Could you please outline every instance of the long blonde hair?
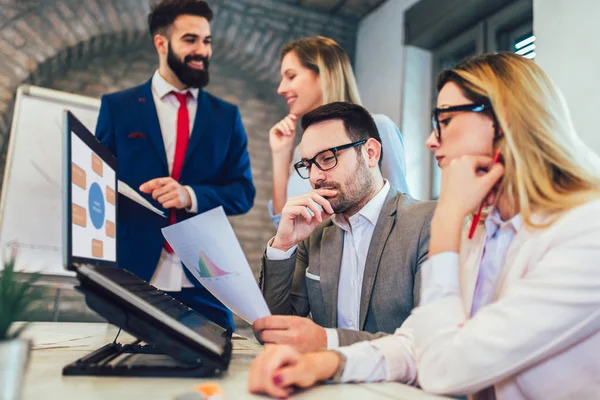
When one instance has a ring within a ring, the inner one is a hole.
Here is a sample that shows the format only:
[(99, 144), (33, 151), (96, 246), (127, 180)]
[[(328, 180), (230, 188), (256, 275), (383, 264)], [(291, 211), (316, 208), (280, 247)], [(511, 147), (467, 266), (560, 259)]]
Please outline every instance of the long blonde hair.
[(297, 55), (302, 65), (318, 74), (320, 78), (324, 104), (341, 101), (361, 105), (361, 102), (356, 83), (352, 67), (346, 53), (340, 45), (332, 39), (321, 36), (315, 36), (311, 37), (303, 38), (288, 43), (282, 48), (281, 55), (281, 60), (287, 54), (292, 51)]
[(438, 91), (448, 82), (455, 82), (470, 100), (478, 103), (489, 102), (492, 106), (492, 116), (503, 135), (497, 136), (496, 146), (502, 153), (505, 172), (499, 187), (499, 195), (505, 195), (510, 203), (518, 209), (527, 225), (542, 228), (551, 225), (557, 218), (546, 219), (543, 223), (532, 221), (532, 214), (560, 216), (564, 212), (591, 200), (600, 198), (600, 157), (585, 145), (575, 132), (567, 106), (558, 88), (538, 65), (533, 61), (511, 53), (498, 53), (469, 58), (452, 69), (444, 71), (439, 75), (437, 87)]

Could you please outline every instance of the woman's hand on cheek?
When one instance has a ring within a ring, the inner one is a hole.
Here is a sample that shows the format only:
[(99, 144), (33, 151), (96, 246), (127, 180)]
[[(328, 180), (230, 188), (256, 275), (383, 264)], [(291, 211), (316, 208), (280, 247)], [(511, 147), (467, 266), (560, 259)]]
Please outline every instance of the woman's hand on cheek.
[(481, 156), (464, 156), (457, 159), (452, 160), (448, 166), (442, 170), (442, 186), (438, 204), (438, 208), (443, 209), (445, 213), (453, 213), (457, 218), (462, 219), (479, 207), (502, 176), (504, 172), (504, 167), (499, 163), (493, 164), (493, 157)]

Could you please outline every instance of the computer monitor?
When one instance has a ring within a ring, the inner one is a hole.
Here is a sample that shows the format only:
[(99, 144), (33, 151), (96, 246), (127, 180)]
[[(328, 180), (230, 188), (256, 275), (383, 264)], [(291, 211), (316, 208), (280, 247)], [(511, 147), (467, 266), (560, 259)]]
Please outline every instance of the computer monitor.
[(65, 208), (63, 221), (65, 225), (63, 232), (64, 253), (63, 257), (66, 269), (73, 269), (73, 265), (77, 263), (98, 266), (117, 266), (117, 245), (116, 234), (118, 194), (117, 187), (117, 160), (83, 125), (71, 112), (65, 112), (64, 158), (66, 157), (64, 176), (66, 180), (64, 183), (66, 199), (63, 203)]
[[(64, 261), (67, 269), (77, 271), (78, 288), (85, 296), (87, 305), (111, 323), (125, 330), (150, 346), (110, 344), (66, 367), (62, 372), (67, 375), (125, 375), (148, 376), (192, 376), (197, 377), (218, 375), (227, 369), (232, 352), (231, 328), (224, 329), (197, 312), (127, 271), (127, 266), (119, 265), (117, 258), (118, 190), (117, 160), (74, 115), (65, 110), (64, 119), (64, 181), (63, 185)], [(152, 357), (137, 357), (114, 366), (105, 361), (126, 353), (146, 354)], [(156, 358), (159, 353), (166, 357)]]

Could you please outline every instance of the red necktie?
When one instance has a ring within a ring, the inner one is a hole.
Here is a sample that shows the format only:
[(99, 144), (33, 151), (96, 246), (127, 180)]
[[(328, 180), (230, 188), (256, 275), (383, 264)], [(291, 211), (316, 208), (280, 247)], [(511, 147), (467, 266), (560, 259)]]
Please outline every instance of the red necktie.
[[(184, 160), (189, 140), (189, 114), (187, 106), (187, 99), (190, 94), (189, 92), (184, 93), (170, 92), (175, 95), (180, 104), (178, 111), (177, 120), (176, 142), (173, 166), (171, 176), (174, 180), (179, 181)], [(175, 224), (177, 222), (176, 217), (176, 208), (171, 208), (169, 214), (169, 225)], [(165, 248), (168, 253), (172, 253), (173, 251), (170, 245), (165, 241)]]

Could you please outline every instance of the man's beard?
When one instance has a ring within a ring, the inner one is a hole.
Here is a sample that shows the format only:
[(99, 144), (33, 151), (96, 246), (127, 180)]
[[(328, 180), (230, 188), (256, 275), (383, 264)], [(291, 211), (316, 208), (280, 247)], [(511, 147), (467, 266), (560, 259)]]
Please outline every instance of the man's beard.
[(336, 196), (328, 200), (335, 214), (343, 214), (349, 211), (357, 212), (362, 208), (365, 197), (369, 196), (373, 188), (374, 183), (374, 179), (370, 172), (364, 160), (360, 156), (357, 170), (353, 173), (349, 174), (344, 183), (343, 188), (338, 182), (328, 181), (321, 182), (315, 185), (315, 189), (332, 189), (337, 190)]
[[(208, 70), (209, 66), (209, 58), (197, 55), (189, 55), (184, 58), (183, 62), (179, 60), (169, 45), (168, 48), (167, 62), (169, 67), (182, 83), (189, 87), (198, 88), (204, 88), (209, 82), (209, 74)], [(200, 70), (189, 67), (188, 63), (192, 61), (203, 61), (204, 70)]]

